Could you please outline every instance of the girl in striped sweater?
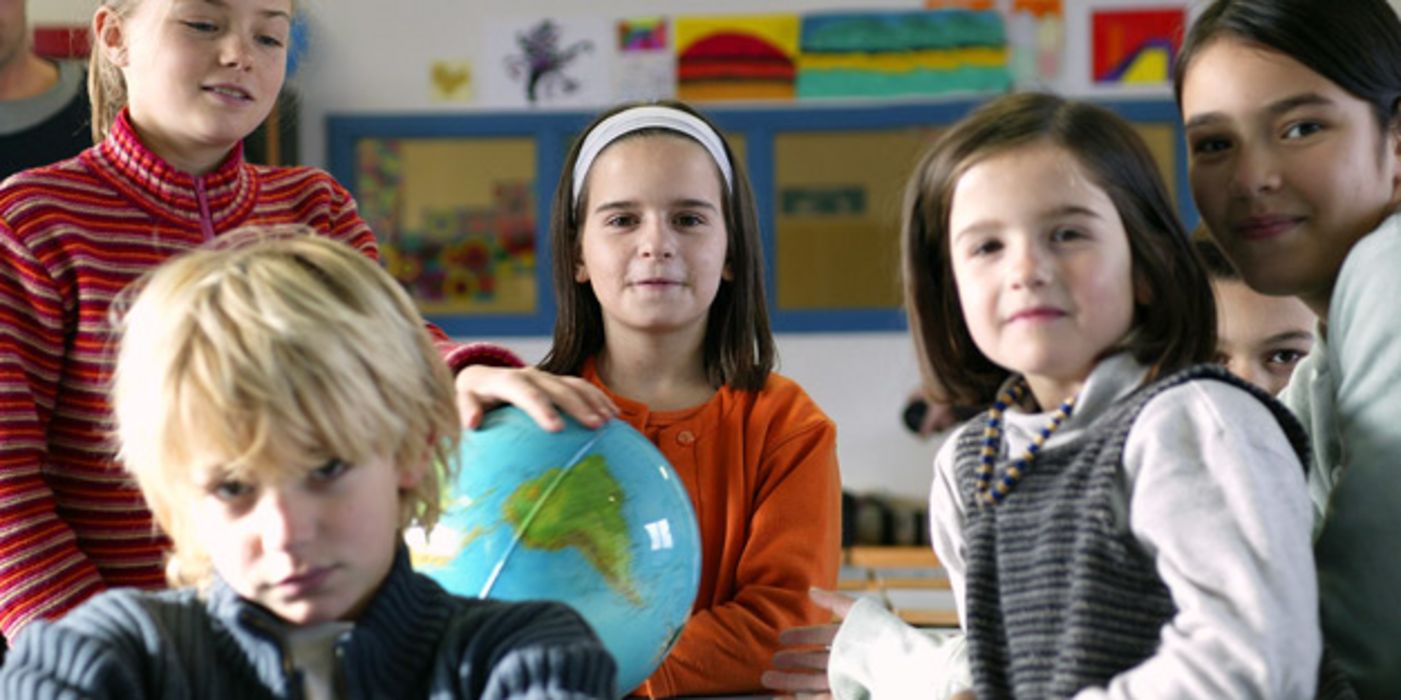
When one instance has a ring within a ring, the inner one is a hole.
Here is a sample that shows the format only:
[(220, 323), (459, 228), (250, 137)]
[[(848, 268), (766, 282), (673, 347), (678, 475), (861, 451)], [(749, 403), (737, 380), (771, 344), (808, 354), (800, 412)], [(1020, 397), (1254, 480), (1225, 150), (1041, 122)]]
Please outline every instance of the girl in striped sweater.
[[(90, 78), (95, 146), (72, 159), (15, 175), (0, 186), (0, 534), (0, 629), (10, 639), (31, 619), (57, 616), (105, 588), (115, 586), (162, 587), (165, 544), (136, 490), (113, 461), (106, 391), (110, 368), (108, 307), (114, 295), (151, 267), (242, 225), (302, 224), (377, 259), (376, 243), (349, 193), (327, 174), (309, 167), (258, 167), (243, 161), (241, 141), (266, 118), (283, 83), (293, 0), (103, 0), (93, 16), (95, 42)], [(501, 397), (518, 403), (550, 427), (552, 402), (594, 425), (612, 410), (610, 400), (581, 380), (552, 377), (532, 369), (492, 374), (489, 382), (476, 381), (468, 365), (521, 365), (508, 350), (491, 345), (451, 343), (437, 328), (430, 328), (445, 360), (457, 374), (458, 399), (465, 422), (475, 422), (484, 406)]]

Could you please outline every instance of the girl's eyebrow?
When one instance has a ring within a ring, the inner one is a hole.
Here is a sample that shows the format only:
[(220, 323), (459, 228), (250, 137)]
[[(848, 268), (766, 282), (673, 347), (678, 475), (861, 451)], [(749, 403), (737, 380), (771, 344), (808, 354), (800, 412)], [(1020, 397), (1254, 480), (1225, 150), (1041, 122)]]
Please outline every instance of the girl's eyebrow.
[[(1067, 204), (1051, 208), (1039, 214), (1040, 218), (1047, 219), (1071, 216), (1078, 216), (1099, 219), (1104, 219), (1101, 215), (1090, 208), (1075, 204)], [(953, 234), (951, 239), (955, 241), (966, 234), (975, 234), (990, 231), (1001, 230), (1002, 224), (996, 220), (979, 220), (959, 230)]]
[[(272, 19), (280, 18), (286, 20), (290, 23), (291, 19), (291, 15), (287, 12), (279, 10), (262, 10), (258, 13)], [(203, 0), (203, 3), (217, 7), (224, 8), (228, 7), (226, 0)]]
[[(708, 200), (683, 198), (671, 202), (669, 206), (673, 208), (694, 208), (705, 209), (718, 212), (719, 208)], [(639, 205), (635, 200), (618, 200), (616, 201), (604, 202), (593, 208), (594, 212), (629, 209)]]
[[(1313, 92), (1307, 92), (1288, 96), (1267, 104), (1263, 110), (1272, 117), (1277, 117), (1300, 107), (1315, 106), (1329, 107), (1334, 105), (1334, 101), (1320, 94)], [(1184, 129), (1189, 130), (1214, 123), (1228, 121), (1222, 112), (1210, 112), (1205, 114), (1195, 115), (1184, 122)]]

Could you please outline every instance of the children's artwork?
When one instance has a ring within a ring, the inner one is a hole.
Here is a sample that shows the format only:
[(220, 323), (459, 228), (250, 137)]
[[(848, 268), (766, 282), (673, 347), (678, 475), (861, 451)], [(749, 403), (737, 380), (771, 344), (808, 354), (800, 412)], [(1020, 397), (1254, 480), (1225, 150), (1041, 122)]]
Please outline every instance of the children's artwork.
[(925, 0), (924, 5), (926, 9), (961, 9), (979, 11), (983, 11), (996, 9), (996, 3), (992, 0)]
[(1059, 79), (1065, 50), (1065, 33), (1062, 0), (1014, 0), (1007, 22), (1007, 29), (1012, 75), (1016, 85), (1026, 87), (1038, 87), (1052, 85)]
[(665, 51), (669, 48), (667, 22), (663, 17), (624, 18), (617, 22), (618, 44), (619, 53), (625, 53)]
[(472, 94), (471, 75), (471, 68), (469, 63), (465, 61), (452, 61), (442, 60), (433, 62), (430, 71), (430, 80), (433, 98), (438, 101), (445, 102), (469, 102)]
[(702, 101), (708, 100), (791, 99), (794, 94), (795, 60), (798, 50), (799, 20), (796, 15), (750, 15), (744, 16), (683, 17), (675, 20), (675, 51), (677, 58), (677, 96), (684, 100)]
[(535, 147), (529, 139), (362, 138), (356, 145), (356, 192), (362, 216), (376, 234), (385, 268), (407, 289), (424, 314), (532, 313), (536, 308), (536, 220), (533, 187)]
[(493, 107), (531, 107), (554, 106), (595, 107), (609, 103), (611, 85), (608, 76), (612, 30), (610, 23), (602, 18), (547, 18), (515, 21), (503, 20), (486, 23), (482, 37), (485, 61), (478, 70), (482, 102)]
[(613, 74), (614, 93), (615, 101), (634, 101), (670, 98), (676, 95), (676, 60), (670, 46), (668, 21), (660, 16), (618, 20), (617, 25), (617, 51)]
[(1096, 9), (1091, 16), (1093, 82), (1098, 84), (1159, 85), (1171, 81), (1171, 69), (1179, 48), (1187, 17), (1185, 6), (1165, 9)]
[(871, 97), (1007, 90), (1011, 83), (1002, 15), (994, 11), (940, 10), (854, 13), (850, 12), (809, 14), (802, 18), (796, 94), (801, 98), (844, 97)]

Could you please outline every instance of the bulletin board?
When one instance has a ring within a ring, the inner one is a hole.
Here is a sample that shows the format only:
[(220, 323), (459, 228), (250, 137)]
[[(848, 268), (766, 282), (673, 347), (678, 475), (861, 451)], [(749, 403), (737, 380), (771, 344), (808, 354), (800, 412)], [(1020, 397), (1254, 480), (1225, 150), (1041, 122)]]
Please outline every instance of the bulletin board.
[[(381, 244), (385, 265), (416, 299), (426, 316), (452, 335), (549, 335), (554, 319), (548, 228), (553, 191), (571, 140), (592, 119), (592, 112), (496, 112), (422, 115), (331, 115), (327, 125), (330, 170), (351, 189)], [(706, 108), (748, 168), (755, 194), (765, 258), (766, 290), (776, 332), (853, 332), (904, 329), (899, 282), (899, 218), (905, 180), (931, 139), (978, 104), (973, 99), (922, 102)], [(1185, 150), (1176, 106), (1168, 99), (1099, 101), (1137, 126), (1155, 155), (1185, 223), (1193, 227), (1197, 219), (1186, 183)]]

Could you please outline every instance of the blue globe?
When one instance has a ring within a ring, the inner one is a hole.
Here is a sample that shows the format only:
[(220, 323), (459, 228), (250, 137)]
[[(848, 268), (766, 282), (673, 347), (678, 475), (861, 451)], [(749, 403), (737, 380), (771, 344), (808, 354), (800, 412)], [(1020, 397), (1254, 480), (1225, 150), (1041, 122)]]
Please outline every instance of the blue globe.
[(465, 432), (459, 453), (461, 469), (439, 523), (428, 536), (409, 536), (415, 567), (458, 595), (509, 600), (557, 600), (573, 606), (592, 626), (619, 664), (618, 691), (627, 692), (641, 684), (661, 664), (683, 628), (698, 588), (701, 560), (698, 529), (688, 493), (662, 454), (641, 434), (617, 419), (594, 431), (566, 418), (567, 427), (559, 433), (546, 432), (521, 410), (508, 406), (489, 413), (478, 430)]

